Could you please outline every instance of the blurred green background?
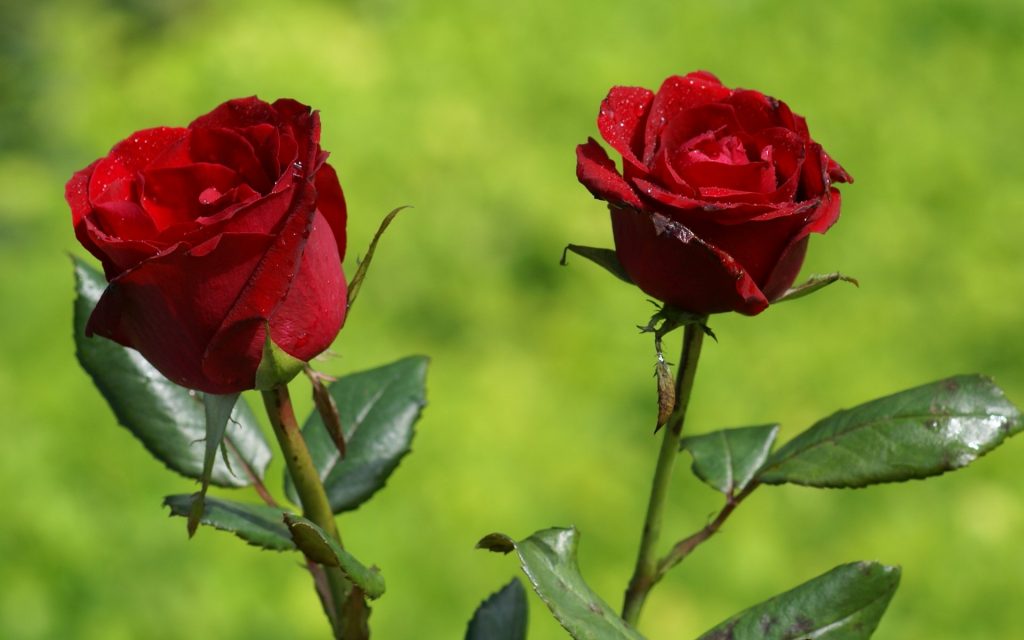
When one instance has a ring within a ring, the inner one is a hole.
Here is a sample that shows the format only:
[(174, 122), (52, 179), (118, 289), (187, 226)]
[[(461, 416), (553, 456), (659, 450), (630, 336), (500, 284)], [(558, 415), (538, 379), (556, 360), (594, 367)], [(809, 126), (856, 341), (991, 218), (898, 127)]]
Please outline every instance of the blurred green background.
[[(651, 435), (655, 399), (650, 338), (634, 330), (652, 311), (645, 297), (580, 259), (557, 266), (565, 243), (611, 246), (606, 211), (574, 179), (574, 146), (594, 134), (598, 104), (613, 83), (655, 87), (669, 74), (709, 68), (730, 85), (756, 88), (783, 99), (809, 120), (812, 133), (854, 176), (838, 226), (813, 242), (805, 272), (843, 271), (861, 279), (860, 290), (843, 284), (756, 317), (714, 317), (719, 342), (706, 345), (688, 429), (693, 432), (781, 420), (786, 438), (833, 410), (954, 373), (979, 371), (993, 375), (1015, 402), (1023, 403), (1024, 167), (1018, 146), (1024, 137), (1024, 4), (1010, 0), (796, 1), (499, 3), (471, 0), (424, 2), (52, 0), (0, 8), (0, 404), (3, 408), (0, 466), (4, 521), (0, 528), (0, 638), (324, 638), (329, 632), (296, 558), (252, 550), (227, 534), (205, 529), (189, 542), (183, 521), (167, 519), (161, 496), (191, 491), (194, 484), (163, 469), (120, 427), (74, 359), (71, 332), (72, 272), (67, 252), (79, 255), (62, 195), (64, 180), (137, 128), (183, 124), (231, 96), (294, 97), (322, 110), (323, 142), (340, 174), (350, 205), (350, 270), (384, 212), (411, 203), (384, 240), (358, 305), (323, 369), (333, 373), (361, 370), (415, 352), (432, 355), (428, 406), (411, 454), (375, 500), (339, 521), (355, 555), (382, 567), (390, 588), (371, 616), (376, 638), (459, 638), (476, 603), (518, 571), (513, 559), (473, 550), (477, 538), (493, 530), (520, 537), (547, 526), (575, 524), (582, 531), (581, 564), (592, 586), (617, 608), (630, 571), (658, 442)], [(870, 558), (903, 565), (905, 576), (877, 638), (1010, 638), (1024, 628), (1024, 490), (1019, 471), (1024, 437), (964, 470), (932, 480), (852, 492), (765, 487), (707, 544), (658, 586), (640, 626), (652, 639), (692, 637), (730, 614), (845, 561)], [(720, 497), (691, 478), (683, 460), (674, 482), (667, 534), (674, 539), (701, 527)], [(531, 639), (565, 637), (538, 599), (531, 595)], [(294, 391), (308, 409), (308, 389)]]

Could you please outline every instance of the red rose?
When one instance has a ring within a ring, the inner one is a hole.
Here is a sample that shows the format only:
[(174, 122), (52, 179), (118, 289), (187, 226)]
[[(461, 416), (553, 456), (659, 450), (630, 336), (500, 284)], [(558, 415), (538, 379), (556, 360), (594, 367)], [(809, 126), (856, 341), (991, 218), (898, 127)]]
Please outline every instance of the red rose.
[(597, 123), (603, 139), (623, 157), (621, 175), (602, 147), (592, 139), (577, 148), (577, 177), (596, 198), (609, 202), (617, 256), (629, 277), (646, 293), (683, 311), (701, 314), (734, 311), (754, 316), (791, 287), (802, 264), (810, 232), (824, 233), (839, 217), (841, 195), (831, 184), (853, 180), (809, 135), (805, 120), (792, 112), (786, 104), (755, 91), (726, 88), (709, 72), (697, 72), (666, 79), (657, 94), (640, 87), (614, 87), (602, 103)]
[(338, 179), (319, 143), (319, 115), (306, 106), (287, 98), (268, 104), (254, 97), (226, 102), (184, 128), (162, 127), (140, 131), (114, 146), (110, 153), (74, 175), (65, 187), (77, 238), (102, 264), (109, 282), (85, 329), (137, 350), (165, 375), (183, 386), (223, 395), (254, 387), (269, 325), (272, 342), (293, 357), (306, 362), (329, 346), (345, 321), (347, 287), (341, 264), (346, 245), (346, 207)]

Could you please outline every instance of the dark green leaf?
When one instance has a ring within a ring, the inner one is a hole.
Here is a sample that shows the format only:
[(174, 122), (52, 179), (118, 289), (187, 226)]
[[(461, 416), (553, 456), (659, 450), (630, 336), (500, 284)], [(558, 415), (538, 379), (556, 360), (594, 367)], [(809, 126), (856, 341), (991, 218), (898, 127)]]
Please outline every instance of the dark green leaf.
[(877, 626), (899, 583), (901, 569), (870, 562), (861, 562), (842, 565), (819, 577), (742, 612), (718, 625), (701, 636), (699, 640), (867, 640)]
[[(286, 551), (296, 549), (288, 529), (283, 522), (285, 510), (267, 506), (240, 503), (206, 496), (204, 509), (200, 520), (202, 524), (233, 533), (250, 544), (271, 550)], [(167, 495), (163, 504), (171, 509), (171, 515), (187, 517), (192, 510), (196, 494)]]
[(628, 284), (634, 284), (625, 269), (618, 260), (616, 253), (613, 249), (608, 249), (569, 244), (564, 249), (560, 263), (563, 267), (567, 265), (567, 253), (571, 251), (591, 261), (600, 266), (619, 279)]
[(506, 553), (513, 548), (517, 551), (521, 565), (536, 591), (564, 628), (577, 640), (642, 640), (642, 636), (626, 623), (586, 585), (579, 571), (576, 555), (578, 540), (576, 528), (553, 528), (540, 531), (517, 543), (503, 534), (491, 534), (477, 543), (479, 548)]
[(837, 281), (845, 281), (859, 287), (859, 282), (855, 279), (837, 272), (826, 274), (817, 274), (813, 275), (806, 281), (789, 289), (773, 302), (777, 303), (797, 299), (815, 292)]
[(528, 608), (526, 598), (526, 592), (519, 579), (513, 578), (508, 584), (485, 600), (477, 609), (468, 627), (465, 640), (525, 640), (527, 634)]
[[(154, 456), (174, 471), (191, 478), (199, 479), (202, 475), (206, 419), (202, 393), (183, 388), (165, 378), (137, 352), (100, 337), (84, 337), (85, 325), (106, 285), (103, 275), (83, 262), (74, 259), (77, 295), (74, 307), (76, 354), (81, 365), (89, 374), (121, 424), (130, 430)], [(210, 480), (215, 486), (240, 487), (252, 484), (251, 476), (262, 478), (272, 455), (251, 409), (243, 399), (235, 405), (224, 439), (230, 470), (222, 458), (215, 462)]]
[(989, 378), (978, 375), (961, 375), (905, 391), (836, 413), (820, 421), (772, 454), (758, 475), (758, 481), (774, 484), (789, 483), (826, 487), (859, 487), (871, 484), (929, 477), (962, 467), (988, 452), (1022, 428), (1021, 413)]
[[(327, 431), (318, 412), (313, 412), (303, 428), (313, 461), (323, 481), (332, 507), (336, 513), (355, 509), (382, 487), (401, 460), (410, 450), (415, 424), (425, 404), (425, 381), (428, 359), (421, 356), (412, 356), (382, 367), (345, 376), (330, 384), (328, 388), (337, 406), (345, 433), (346, 453), (342, 460), (337, 446)], [(286, 483), (286, 491), (293, 501), (298, 502), (289, 477)]]
[(319, 564), (339, 567), (349, 580), (363, 591), (367, 597), (374, 599), (379, 598), (385, 591), (384, 579), (376, 568), (367, 568), (343, 548), (338, 541), (326, 534), (318, 525), (303, 517), (285, 513), (284, 519), (295, 545), (308, 557)]
[(730, 429), (684, 438), (680, 444), (680, 448), (689, 451), (693, 458), (692, 471), (705, 483), (730, 497), (746, 488), (766, 460), (780, 428), (777, 424), (762, 426)]

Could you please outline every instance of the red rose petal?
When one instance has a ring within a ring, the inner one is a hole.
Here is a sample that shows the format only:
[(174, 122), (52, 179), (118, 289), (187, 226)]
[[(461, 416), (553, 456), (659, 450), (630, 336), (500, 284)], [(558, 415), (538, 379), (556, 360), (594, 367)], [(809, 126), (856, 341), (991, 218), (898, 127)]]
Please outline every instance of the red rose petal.
[[(611, 213), (617, 256), (631, 278), (646, 293), (681, 310), (704, 314), (735, 310), (748, 315), (755, 315), (768, 306), (768, 302), (746, 270), (726, 253), (704, 241), (681, 225), (657, 214), (649, 215), (632, 209), (612, 207)], [(662, 221), (660, 228), (655, 224), (656, 218)]]
[(656, 141), (663, 128), (674, 119), (686, 111), (705, 104), (709, 104), (723, 99), (731, 95), (731, 90), (725, 87), (712, 75), (706, 72), (689, 73), (686, 77), (671, 76), (664, 81), (652, 102), (646, 124), (644, 138), (644, 163), (649, 165), (656, 150)]
[(644, 142), (643, 129), (654, 94), (649, 90), (638, 87), (613, 87), (602, 102), (597, 122), (602, 138), (621, 154), (624, 160), (633, 164), (644, 169), (645, 165), (641, 160)]
[(601, 146), (590, 137), (587, 143), (577, 147), (577, 178), (595, 197), (613, 203), (626, 203), (638, 207), (642, 206), (639, 199), (628, 184), (616, 170), (615, 165)]
[(342, 189), (335, 170), (331, 165), (324, 163), (315, 176), (315, 184), (317, 191), (317, 208), (329, 224), (335, 238), (339, 260), (343, 260), (346, 252), (347, 236), (346, 228), (347, 220), (347, 208)]

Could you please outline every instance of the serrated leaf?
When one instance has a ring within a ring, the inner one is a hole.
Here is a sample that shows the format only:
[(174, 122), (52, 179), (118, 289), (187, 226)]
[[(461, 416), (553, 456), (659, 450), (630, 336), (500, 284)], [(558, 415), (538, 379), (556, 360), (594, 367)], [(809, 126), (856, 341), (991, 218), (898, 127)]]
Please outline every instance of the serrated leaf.
[(779, 424), (761, 426), (729, 429), (683, 438), (680, 443), (680, 449), (689, 451), (693, 459), (692, 470), (703, 482), (730, 497), (744, 490), (767, 459), (778, 432)]
[[(263, 505), (247, 504), (206, 496), (204, 509), (199, 523), (232, 533), (250, 544), (270, 550), (279, 551), (297, 550), (283, 521), (286, 510)], [(165, 497), (164, 505), (169, 507), (173, 516), (187, 517), (192, 509), (196, 494), (180, 494)]]
[(301, 516), (287, 513), (283, 516), (294, 543), (307, 557), (322, 565), (339, 567), (349, 580), (363, 591), (367, 597), (374, 599), (379, 598), (385, 591), (384, 579), (376, 568), (367, 568), (341, 546), (337, 540), (327, 534), (315, 523)]
[(793, 589), (746, 610), (721, 623), (701, 636), (698, 640), (867, 640), (875, 630), (899, 583), (900, 568), (872, 562), (860, 562), (842, 565)]
[(791, 483), (823, 487), (861, 487), (871, 484), (929, 477), (965, 466), (994, 448), (1024, 427), (1020, 412), (988, 377), (978, 375), (961, 375), (918, 387), (838, 412), (820, 421), (772, 454), (758, 475), (758, 481), (772, 484)]
[[(334, 512), (339, 513), (357, 508), (383, 486), (402, 458), (410, 451), (415, 425), (425, 404), (425, 382), (428, 359), (422, 356), (411, 356), (388, 365), (342, 377), (327, 386), (337, 406), (345, 433), (346, 453), (343, 459), (317, 411), (312, 413), (302, 429), (314, 463), (318, 470)], [(286, 480), (286, 491), (292, 500), (299, 503), (289, 476)]]
[[(164, 377), (137, 352), (102, 337), (85, 338), (84, 327), (106, 285), (103, 275), (79, 259), (74, 259), (77, 295), (74, 306), (74, 332), (77, 358), (113, 411), (119, 422), (135, 435), (152, 455), (171, 469), (189, 478), (200, 479), (202, 475), (206, 419), (202, 393), (183, 388)], [(262, 479), (271, 458), (271, 451), (248, 404), (242, 399), (235, 406), (225, 435), (226, 453), (231, 468), (221, 459), (214, 463), (210, 480), (211, 484), (227, 487), (241, 487), (253, 484), (250, 475)]]
[(801, 298), (819, 290), (838, 281), (842, 281), (847, 282), (859, 287), (859, 282), (854, 278), (842, 274), (838, 272), (834, 272), (826, 274), (815, 274), (809, 277), (807, 281), (792, 287), (783, 293), (780, 297), (773, 301), (773, 305), (777, 303)]
[(578, 245), (569, 244), (564, 248), (560, 263), (563, 267), (567, 265), (567, 253), (571, 251), (576, 254), (593, 262), (627, 284), (634, 284), (632, 280), (618, 259), (615, 250)]
[(522, 567), (534, 589), (564, 628), (577, 640), (642, 640), (642, 636), (630, 626), (587, 586), (580, 573), (576, 557), (578, 534), (575, 528), (552, 528), (537, 532), (526, 539), (516, 542), (502, 534), (492, 534), (482, 539), (477, 547), (504, 553), (516, 549)]
[(513, 578), (508, 584), (482, 602), (469, 623), (465, 640), (524, 640), (527, 636), (528, 608), (525, 589), (517, 578)]

